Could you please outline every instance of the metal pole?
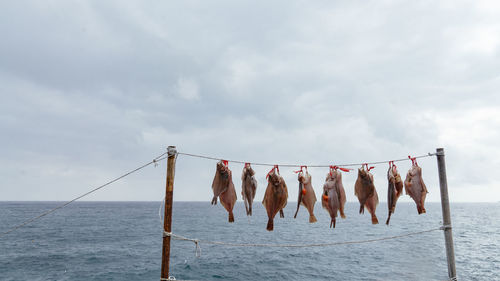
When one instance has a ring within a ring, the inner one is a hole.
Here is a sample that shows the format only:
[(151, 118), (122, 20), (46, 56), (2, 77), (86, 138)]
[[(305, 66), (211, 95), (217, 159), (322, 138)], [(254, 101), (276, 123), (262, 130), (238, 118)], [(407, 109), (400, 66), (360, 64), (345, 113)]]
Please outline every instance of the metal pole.
[[(169, 146), (168, 150), (167, 173), (166, 182), (165, 211), (164, 216), (164, 231), (171, 232), (172, 213), (173, 193), (173, 187), (175, 171), (175, 160), (177, 152), (175, 146)], [(170, 244), (171, 238), (172, 237), (164, 235), (163, 240), (162, 258), (161, 273), (161, 280), (167, 280), (169, 276)]]
[(447, 181), (445, 161), (445, 154), (443, 148), (436, 148), (437, 161), (439, 174), (440, 189), (442, 210), (443, 220), (443, 227), (445, 240), (446, 250), (448, 269), (448, 275), (451, 280), (456, 280), (456, 275), (455, 258), (453, 241), (452, 234), (452, 229), (451, 222), (449, 201)]

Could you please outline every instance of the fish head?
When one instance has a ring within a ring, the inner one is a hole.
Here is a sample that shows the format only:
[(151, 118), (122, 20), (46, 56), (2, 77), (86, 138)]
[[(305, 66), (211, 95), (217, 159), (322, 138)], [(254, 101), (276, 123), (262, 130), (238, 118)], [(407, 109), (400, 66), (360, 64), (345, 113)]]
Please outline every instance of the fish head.
[(228, 177), (228, 173), (229, 173), (228, 169), (222, 162), (218, 162), (217, 165), (217, 172), (220, 173), (223, 178), (227, 178)]
[(373, 181), (370, 173), (364, 169), (358, 169), (358, 177), (366, 184), (368, 184)]
[(302, 183), (304, 182), (305, 178), (302, 172), (299, 172), (298, 175), (298, 181)]
[(269, 179), (268, 179), (271, 184), (276, 188), (279, 187), (280, 183), (281, 179), (280, 181), (280, 176), (278, 174), (274, 173), (273, 173), (269, 175)]
[(327, 173), (325, 181), (333, 181), (334, 179), (334, 172), (331, 172)]
[(368, 177), (368, 172), (364, 169), (360, 169), (362, 168), (358, 169), (358, 177), (362, 178), (363, 179), (369, 178)]

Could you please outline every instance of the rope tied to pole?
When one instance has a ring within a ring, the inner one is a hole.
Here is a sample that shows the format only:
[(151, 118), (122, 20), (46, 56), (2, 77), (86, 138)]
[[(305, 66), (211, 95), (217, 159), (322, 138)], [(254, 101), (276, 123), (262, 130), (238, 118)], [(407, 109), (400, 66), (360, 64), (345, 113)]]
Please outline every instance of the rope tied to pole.
[(176, 240), (189, 241), (195, 243), (195, 253), (196, 257), (201, 257), (201, 243), (216, 245), (235, 247), (264, 247), (287, 248), (303, 248), (316, 247), (335, 246), (342, 245), (361, 244), (394, 239), (410, 236), (422, 234), (439, 230), (442, 230), (442, 227), (427, 230), (415, 232), (392, 236), (363, 240), (348, 241), (338, 242), (322, 243), (302, 244), (274, 244), (252, 243), (237, 243), (216, 241), (212, 241), (196, 239), (186, 237), (176, 234), (169, 232), (163, 231), (163, 237), (169, 236)]
[(195, 243), (195, 255), (197, 258), (201, 257), (201, 251), (200, 240), (198, 239), (194, 239), (185, 237), (180, 235), (174, 234), (171, 232), (164, 231), (163, 233), (163, 237), (171, 237), (177, 240), (190, 241), (194, 243)]

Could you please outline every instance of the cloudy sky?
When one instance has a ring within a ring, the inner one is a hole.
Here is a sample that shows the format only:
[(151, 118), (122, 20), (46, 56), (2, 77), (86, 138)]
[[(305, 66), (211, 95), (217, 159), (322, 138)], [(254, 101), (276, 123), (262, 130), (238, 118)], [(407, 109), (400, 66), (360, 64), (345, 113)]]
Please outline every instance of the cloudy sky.
[[(495, 175), (500, 166), (500, 5), (495, 1), (121, 1), (1, 1), (0, 6), (0, 200), (68, 200), (153, 159), (171, 145), (176, 145), (179, 151), (253, 162), (312, 164), (337, 164), (388, 160), (433, 152), (438, 147), (445, 147), (451, 201), (500, 201), (500, 189)], [(165, 162), (157, 167), (151, 166), (85, 199), (90, 200), (161, 200), (165, 193)], [(215, 161), (182, 156), (178, 157), (174, 200), (210, 200)], [(439, 201), (436, 158), (430, 157), (419, 161), (429, 190), (428, 201)], [(386, 164), (373, 169), (381, 202), (386, 198)], [(297, 183), (291, 168), (280, 170), (288, 183), (291, 201), (296, 201)], [(310, 169), (316, 193), (320, 193), (327, 169)], [(259, 184), (256, 200), (262, 200), (268, 167), (256, 167)], [(353, 190), (356, 173), (343, 175), (349, 201), (355, 201)], [(242, 164), (230, 164), (239, 195)], [(410, 165), (408, 160), (398, 165), (403, 178)]]

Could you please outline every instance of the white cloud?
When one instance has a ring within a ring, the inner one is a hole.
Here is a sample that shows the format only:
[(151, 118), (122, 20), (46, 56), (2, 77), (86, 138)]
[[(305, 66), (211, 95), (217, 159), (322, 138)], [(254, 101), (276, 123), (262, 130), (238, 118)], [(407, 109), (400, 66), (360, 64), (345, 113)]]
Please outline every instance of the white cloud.
[(180, 97), (186, 100), (191, 101), (195, 101), (200, 99), (198, 85), (195, 80), (188, 78), (186, 78), (182, 77), (178, 79), (176, 87), (177, 92)]

